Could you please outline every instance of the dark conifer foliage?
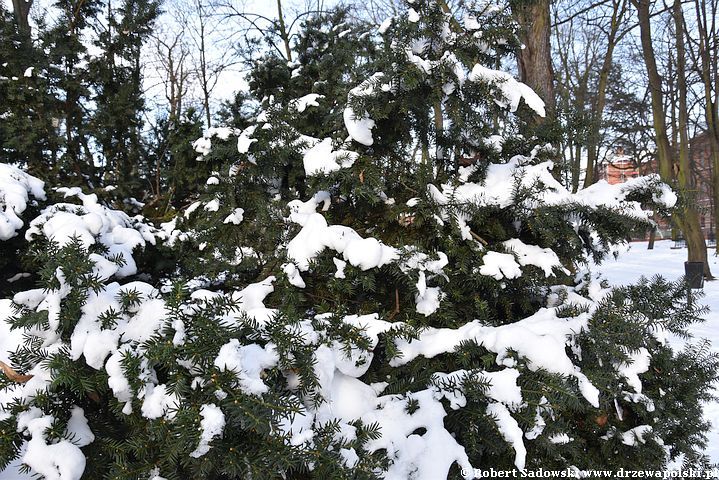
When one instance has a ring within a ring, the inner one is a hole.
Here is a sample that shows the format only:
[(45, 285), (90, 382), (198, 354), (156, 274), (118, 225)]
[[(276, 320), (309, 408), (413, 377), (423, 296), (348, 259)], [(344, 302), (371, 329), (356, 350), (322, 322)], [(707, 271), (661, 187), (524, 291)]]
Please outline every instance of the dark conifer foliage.
[(118, 192), (122, 197), (139, 196), (145, 188), (140, 173), (148, 150), (142, 138), (143, 122), (142, 116), (145, 110), (142, 80), (141, 49), (152, 31), (160, 11), (159, 2), (144, 0), (123, 0), (119, 3), (108, 0), (105, 11), (97, 16), (102, 29), (95, 44), (103, 53), (89, 61), (89, 72), (94, 93), (92, 100), (96, 107), (90, 122), (90, 131), (101, 150), (102, 165), (99, 174), (104, 185), (113, 185), (119, 188)]
[[(162, 479), (473, 478), (472, 469), (661, 469), (680, 457), (689, 467), (708, 467), (702, 452), (708, 427), (700, 412), (719, 362), (704, 343), (690, 344), (680, 352), (671, 347), (667, 336), (685, 336), (704, 313), (699, 300), (686, 298), (686, 284), (656, 278), (614, 290), (586, 269), (591, 260), (600, 262), (635, 229), (651, 225), (646, 208), (670, 212), (677, 197), (654, 176), (619, 185), (599, 184), (573, 195), (553, 177), (555, 150), (527, 132), (522, 118), (546, 113), (538, 95), (497, 67), (518, 47), (515, 24), (503, 8), (468, 8), (455, 17), (434, 0), (413, 0), (378, 30), (354, 18), (343, 8), (309, 17), (297, 34), (293, 63), (268, 53), (252, 66), (249, 95), (239, 95), (222, 110), (226, 125), (201, 131), (202, 119), (190, 108), (181, 118), (161, 117), (152, 133), (143, 138), (137, 60), (158, 5), (128, 1), (110, 9), (108, 28), (98, 41), (106, 56), (86, 63), (79, 22), (64, 37), (58, 27), (45, 33), (50, 54), (47, 81), (74, 96), (56, 108), (68, 126), (56, 164), (78, 188), (45, 186), (46, 199), (20, 170), (12, 168), (13, 188), (28, 198), (1, 245), (23, 260), (29, 275), (0, 302), (1, 321), (20, 340), (9, 358), (10, 375), (0, 375), (0, 469), (18, 458), (40, 476), (63, 470), (63, 478)], [(153, 192), (142, 215), (127, 212), (144, 184)], [(108, 4), (87, 2), (74, 6), (97, 20)]]
[(32, 175), (41, 176), (45, 174), (48, 164), (53, 165), (60, 153), (60, 140), (54, 124), (57, 117), (57, 101), (50, 92), (50, 81), (45, 74), (48, 67), (48, 59), (41, 49), (24, 33), (20, 31), (12, 14), (2, 5), (0, 9), (0, 59), (0, 116), (3, 120), (0, 124), (0, 148), (5, 162), (23, 165)]

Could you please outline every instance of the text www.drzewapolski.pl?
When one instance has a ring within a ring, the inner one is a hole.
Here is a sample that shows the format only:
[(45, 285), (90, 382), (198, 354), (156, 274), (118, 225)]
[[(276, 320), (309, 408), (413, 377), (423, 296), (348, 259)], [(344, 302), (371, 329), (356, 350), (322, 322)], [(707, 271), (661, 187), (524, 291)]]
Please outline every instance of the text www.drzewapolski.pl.
[(559, 470), (538, 469), (534, 470), (504, 470), (491, 468), (487, 469), (476, 469), (472, 472), (462, 471), (462, 477), (467, 478), (543, 478), (567, 478), (588, 479), (592, 478), (625, 479), (639, 478), (672, 479), (719, 479), (719, 467), (708, 469), (660, 470), (628, 470), (624, 469), (614, 470), (581, 470), (574, 468)]

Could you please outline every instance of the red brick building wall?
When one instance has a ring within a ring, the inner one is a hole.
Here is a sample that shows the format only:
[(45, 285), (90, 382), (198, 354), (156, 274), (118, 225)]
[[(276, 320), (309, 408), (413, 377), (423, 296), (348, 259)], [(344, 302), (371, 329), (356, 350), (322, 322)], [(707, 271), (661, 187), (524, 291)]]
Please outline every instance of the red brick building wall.
[(694, 193), (694, 199), (700, 211), (700, 222), (706, 236), (710, 230), (717, 232), (712, 223), (714, 208), (715, 209), (712, 192), (712, 175), (713, 171), (710, 152), (709, 137), (705, 134), (701, 134), (693, 138), (690, 142), (690, 157), (691, 161), (695, 187)]
[(623, 149), (618, 149), (616, 153), (608, 160), (600, 164), (598, 170), (598, 178), (606, 180), (610, 184), (614, 184), (623, 183), (630, 179), (640, 175), (639, 169), (632, 157), (625, 155)]

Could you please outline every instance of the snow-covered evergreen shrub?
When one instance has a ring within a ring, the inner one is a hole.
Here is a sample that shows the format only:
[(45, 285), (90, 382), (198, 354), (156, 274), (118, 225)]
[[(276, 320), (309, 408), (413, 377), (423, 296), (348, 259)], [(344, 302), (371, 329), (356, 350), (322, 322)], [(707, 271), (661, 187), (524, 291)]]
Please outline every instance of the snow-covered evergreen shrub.
[[(448, 16), (431, 0), (414, 0), (405, 14), (383, 24), (371, 66), (375, 72), (349, 86), (341, 96), (303, 92), (295, 98), (266, 98), (253, 124), (244, 129), (213, 129), (194, 145), (199, 154), (223, 165), (207, 182), (207, 194), (159, 229), (104, 206), (75, 188), (58, 191), (76, 203), (50, 204), (25, 233), (41, 288), (18, 293), (1, 304), (0, 329), (22, 345), (2, 359), (10, 367), (0, 381), (0, 467), (16, 457), (45, 478), (372, 478), (403, 479), (473, 478), (474, 468), (538, 469), (659, 468), (678, 458), (703, 466), (701, 403), (716, 372), (716, 360), (699, 347), (675, 353), (665, 341), (668, 334), (682, 334), (702, 311), (686, 301), (683, 285), (656, 280), (612, 291), (583, 269), (590, 256), (599, 261), (638, 224), (650, 222), (642, 204), (670, 208), (677, 198), (653, 176), (614, 186), (601, 183), (572, 195), (553, 177), (552, 150), (521, 136), (512, 113), (522, 107), (543, 114), (543, 103), (529, 88), (493, 67), (515, 40), (503, 10), (487, 7), (458, 19)], [(136, 259), (151, 243), (161, 243), (165, 256), (177, 255), (173, 279), (144, 275)], [(323, 138), (310, 137), (302, 130), (313, 107), (323, 103), (328, 112), (342, 112), (342, 128), (317, 127)], [(333, 35), (362, 35), (361, 29), (336, 28)]]
[(33, 177), (13, 166), (5, 164), (0, 164), (0, 270), (2, 274), (0, 281), (0, 295), (5, 296), (13, 290), (13, 286), (22, 284), (27, 275), (20, 266), (21, 251), (23, 247), (22, 230), (27, 227), (25, 218), (37, 213), (38, 202), (46, 199), (43, 181)]

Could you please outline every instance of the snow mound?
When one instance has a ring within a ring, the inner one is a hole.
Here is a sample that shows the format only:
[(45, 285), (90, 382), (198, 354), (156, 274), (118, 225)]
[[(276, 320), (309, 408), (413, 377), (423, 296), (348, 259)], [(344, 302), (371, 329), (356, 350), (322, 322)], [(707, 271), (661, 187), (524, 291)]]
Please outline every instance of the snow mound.
[(515, 112), (519, 105), (520, 100), (524, 99), (525, 103), (533, 110), (542, 117), (546, 116), (544, 101), (527, 85), (514, 79), (511, 75), (505, 72), (488, 68), (476, 63), (467, 79), (474, 82), (484, 81), (493, 84), (499, 89), (505, 100), (495, 99), (496, 103), (504, 107), (508, 107), (511, 112)]
[[(91, 258), (96, 261), (97, 274), (105, 280), (114, 275), (120, 278), (136, 274), (138, 269), (132, 254), (136, 248), (144, 248), (148, 243), (154, 245), (156, 241), (155, 229), (144, 221), (142, 217), (130, 217), (123, 212), (109, 208), (99, 203), (96, 194), (85, 195), (78, 187), (70, 188), (63, 187), (56, 189), (66, 197), (77, 197), (83, 204), (59, 203), (46, 207), (39, 216), (32, 220), (25, 236), (28, 241), (32, 241), (39, 237), (56, 242), (61, 248), (76, 238), (86, 248), (98, 243), (106, 247), (106, 254), (92, 254)], [(121, 265), (111, 260), (112, 257), (120, 257)]]
[(17, 235), (18, 231), (23, 227), (24, 223), (20, 216), (27, 208), (31, 196), (38, 200), (45, 200), (44, 182), (8, 164), (0, 163), (0, 241), (8, 240)]

